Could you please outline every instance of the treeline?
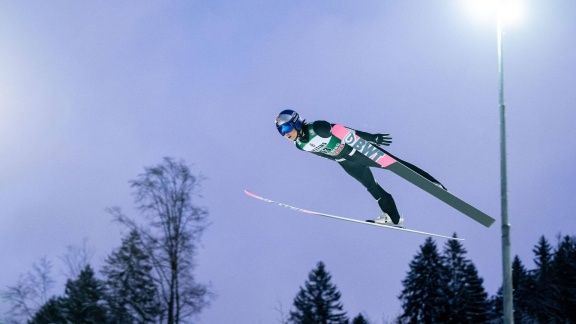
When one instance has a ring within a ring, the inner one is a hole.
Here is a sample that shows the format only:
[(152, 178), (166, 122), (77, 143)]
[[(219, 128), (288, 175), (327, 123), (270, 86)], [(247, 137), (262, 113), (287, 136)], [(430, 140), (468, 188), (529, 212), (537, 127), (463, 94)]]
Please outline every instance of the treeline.
[[(87, 260), (86, 253), (72, 253), (65, 259), (71, 270), (62, 296), (49, 295), (54, 282), (51, 276), (52, 264), (44, 259), (16, 284), (2, 291), (2, 297), (11, 305), (4, 322), (37, 324), (84, 323), (120, 324), (141, 323), (191, 323), (209, 303), (213, 294), (209, 286), (196, 281), (193, 274), (195, 254), (201, 235), (206, 227), (207, 211), (193, 203), (201, 177), (192, 175), (188, 166), (181, 161), (165, 158), (161, 164), (148, 168), (135, 181), (130, 181), (137, 207), (144, 219), (144, 224), (140, 225), (116, 207), (108, 210), (115, 220), (128, 230), (119, 247), (106, 258), (104, 265), (97, 274)], [(483, 281), (461, 242), (456, 240), (448, 240), (440, 251), (433, 238), (427, 238), (408, 266), (407, 276), (402, 280), (403, 288), (398, 296), (402, 306), (402, 313), (394, 319), (394, 323), (502, 323), (502, 298), (501, 289), (493, 296), (488, 295), (483, 286)], [(515, 323), (576, 323), (576, 237), (564, 236), (554, 246), (542, 236), (533, 249), (535, 269), (527, 269), (516, 255), (513, 262), (514, 313)], [(319, 262), (294, 298), (292, 307), (288, 314), (281, 313), (281, 323), (315, 324), (334, 323), (368, 324), (370, 320), (366, 314), (359, 314), (351, 318), (340, 301), (341, 296), (323, 262)]]
[[(473, 262), (465, 256), (467, 252), (459, 240), (448, 240), (440, 252), (435, 241), (428, 237), (410, 263), (407, 275), (403, 281), (403, 288), (398, 297), (402, 303), (402, 314), (395, 319), (393, 323), (502, 323), (502, 287), (495, 296), (489, 297), (483, 286), (483, 280), (479, 275)], [(514, 317), (515, 323), (576, 323), (576, 238), (565, 235), (554, 248), (545, 237), (541, 237), (533, 250), (536, 269), (527, 270), (516, 255), (513, 263)], [(340, 301), (341, 294), (331, 280), (331, 276), (323, 263), (319, 262), (293, 301), (292, 309), (287, 316), (282, 315), (282, 323), (315, 324), (338, 324), (342, 323), (369, 324), (367, 314), (359, 314), (351, 320)]]
[(142, 226), (126, 215), (117, 207), (108, 210), (115, 220), (129, 230), (119, 247), (108, 256), (98, 277), (90, 265), (85, 253), (73, 253), (65, 258), (75, 276), (66, 282), (64, 296), (49, 296), (54, 281), (51, 276), (52, 264), (44, 259), (16, 284), (2, 292), (2, 296), (11, 305), (5, 322), (10, 323), (50, 324), (71, 323), (125, 324), (136, 323), (190, 323), (210, 301), (212, 294), (210, 286), (196, 282), (193, 274), (195, 255), (200, 237), (206, 226), (207, 211), (193, 204), (193, 199), (198, 193), (198, 186), (202, 178), (192, 175), (189, 168), (184, 162), (165, 158), (161, 164), (148, 168), (135, 180), (130, 182), (138, 209), (145, 220)]

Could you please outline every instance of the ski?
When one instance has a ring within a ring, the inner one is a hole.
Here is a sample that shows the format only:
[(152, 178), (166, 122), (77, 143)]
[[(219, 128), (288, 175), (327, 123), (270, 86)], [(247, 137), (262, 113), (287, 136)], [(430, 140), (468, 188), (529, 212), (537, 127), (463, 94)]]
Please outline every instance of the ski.
[(345, 144), (350, 146), (357, 151), (365, 155), (377, 163), (384, 168), (391, 171), (425, 191), (454, 208), (486, 227), (490, 227), (495, 221), (495, 219), (447, 191), (439, 187), (393, 158), (374, 145), (356, 135), (354, 131), (341, 125), (335, 125), (332, 129), (332, 134), (340, 139)]
[(247, 190), (244, 190), (244, 193), (251, 197), (258, 199), (262, 201), (275, 204), (279, 206), (288, 208), (297, 211), (308, 214), (316, 215), (330, 218), (362, 224), (375, 226), (390, 229), (414, 233), (424, 235), (438, 237), (447, 239), (458, 240), (465, 240), (462, 238), (456, 238), (449, 236), (442, 235), (419, 231), (397, 226), (379, 224), (372, 221), (363, 221), (355, 219), (339, 216), (318, 212), (308, 210), (286, 204), (279, 202), (266, 198), (259, 196)]

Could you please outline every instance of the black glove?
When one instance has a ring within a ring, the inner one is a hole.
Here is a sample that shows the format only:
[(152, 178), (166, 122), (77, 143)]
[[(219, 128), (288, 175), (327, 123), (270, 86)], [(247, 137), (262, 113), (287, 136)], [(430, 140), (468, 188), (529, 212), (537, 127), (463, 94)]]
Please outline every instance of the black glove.
[(389, 146), (392, 142), (392, 137), (389, 135), (391, 134), (375, 134), (374, 137), (374, 141), (372, 141), (376, 144), (387, 146)]

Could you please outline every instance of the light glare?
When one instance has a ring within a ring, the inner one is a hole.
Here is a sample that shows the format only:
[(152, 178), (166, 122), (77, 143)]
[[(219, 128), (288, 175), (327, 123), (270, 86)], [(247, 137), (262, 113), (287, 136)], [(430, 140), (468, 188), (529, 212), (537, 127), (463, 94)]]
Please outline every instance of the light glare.
[(498, 17), (505, 23), (510, 24), (515, 24), (519, 22), (524, 15), (524, 9), (519, 0), (465, 0), (471, 13), (479, 19), (494, 19)]
[(515, 24), (519, 23), (522, 19), (524, 15), (524, 7), (517, 1), (507, 1), (500, 5), (499, 11), (504, 22), (510, 24)]

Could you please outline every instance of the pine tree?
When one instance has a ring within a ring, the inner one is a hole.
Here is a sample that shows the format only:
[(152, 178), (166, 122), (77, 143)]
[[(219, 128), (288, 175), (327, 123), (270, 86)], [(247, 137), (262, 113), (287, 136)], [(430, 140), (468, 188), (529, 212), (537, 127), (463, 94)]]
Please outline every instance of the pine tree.
[(52, 297), (38, 310), (34, 316), (28, 323), (31, 324), (65, 324), (67, 323), (64, 311), (63, 304), (63, 299), (60, 297)]
[[(488, 323), (502, 323), (503, 321), (503, 291), (502, 287), (500, 287), (497, 292), (494, 296), (490, 297), (490, 302), (489, 300), (490, 306), (489, 319)], [(515, 322), (517, 322), (516, 318), (515, 317)]]
[[(538, 302), (543, 299), (535, 297), (539, 294), (537, 291), (535, 270), (528, 271), (523, 264), (516, 254), (512, 262), (512, 279), (513, 293), (514, 323), (536, 323), (540, 322), (537, 318), (539, 310)], [(500, 287), (496, 295), (491, 298), (491, 309), (490, 323), (500, 323), (503, 316), (503, 304), (502, 287)], [(543, 245), (544, 251), (551, 251)]]
[(107, 294), (110, 311), (110, 322), (122, 324), (135, 323), (147, 323), (154, 322), (160, 313), (160, 306), (156, 296), (157, 296), (156, 286), (151, 272), (153, 268), (148, 255), (143, 251), (143, 247), (140, 235), (136, 230), (132, 230), (129, 234), (122, 242), (121, 247), (109, 256), (101, 273), (106, 276), (105, 286)]
[[(518, 256), (515, 257), (512, 263), (512, 277), (513, 295), (514, 317), (514, 321), (517, 323), (528, 323), (535, 322), (531, 315), (529, 300), (530, 300), (534, 286), (534, 278), (525, 268)], [(502, 305), (499, 306), (502, 310)], [(500, 301), (502, 304), (502, 297)]]
[(467, 305), (461, 302), (466, 298), (465, 277), (464, 270), (469, 263), (464, 257), (466, 252), (461, 243), (455, 240), (448, 240), (445, 246), (442, 260), (448, 274), (446, 292), (448, 320), (450, 322), (465, 322), (466, 316), (464, 309)]
[(78, 279), (74, 280), (67, 280), (65, 291), (65, 296), (62, 301), (65, 317), (68, 323), (89, 323), (100, 324), (106, 322), (106, 314), (107, 310), (104, 305), (105, 299), (103, 283), (95, 277), (91, 267), (88, 265), (80, 274)]
[(539, 239), (538, 243), (533, 250), (535, 257), (534, 261), (537, 267), (537, 273), (539, 277), (548, 277), (549, 273), (552, 268), (552, 256), (553, 258), (552, 248), (545, 237), (543, 236)]
[(535, 255), (534, 261), (537, 267), (531, 274), (530, 280), (531, 280), (530, 294), (526, 296), (527, 310), (538, 322), (562, 322), (562, 317), (558, 301), (563, 297), (560, 294), (559, 288), (554, 282), (554, 274), (552, 260), (553, 257), (552, 248), (544, 236), (542, 236), (533, 251)]
[(352, 320), (351, 324), (369, 324), (368, 320), (361, 314), (360, 314)]
[(448, 322), (469, 323), (476, 323), (485, 322), (488, 317), (489, 305), (487, 294), (482, 286), (483, 280), (478, 276), (477, 271), (473, 263), (465, 257), (467, 252), (459, 241), (453, 240), (449, 240), (446, 244), (443, 256), (443, 260), (448, 274), (447, 293), (447, 302)]
[(290, 312), (289, 322), (299, 324), (332, 324), (349, 323), (345, 312), (342, 311), (343, 305), (339, 302), (341, 295), (336, 286), (331, 283), (331, 275), (327, 272), (323, 263), (319, 262), (316, 269), (310, 272), (308, 279), (305, 283), (305, 288), (301, 288), (294, 301), (295, 310)]
[(420, 246), (420, 251), (411, 262), (407, 276), (402, 282), (404, 287), (399, 297), (402, 301), (403, 313), (399, 320), (405, 320), (411, 323), (424, 323), (426, 324), (447, 322), (447, 311), (446, 306), (448, 303), (446, 296), (448, 282), (449, 280), (447, 271), (438, 252), (436, 244), (431, 238), (427, 238), (424, 244)]
[[(517, 256), (512, 261), (512, 273), (514, 297), (514, 322), (519, 323), (576, 323), (576, 241), (567, 235), (559, 243), (555, 252), (544, 236), (542, 236), (533, 250), (535, 256), (534, 261), (537, 269), (527, 270)], [(499, 323), (502, 315), (502, 287), (496, 295), (492, 297), (491, 323)]]
[(485, 323), (489, 317), (489, 308), (490, 308), (488, 296), (483, 286), (483, 279), (478, 276), (477, 269), (473, 263), (469, 263), (464, 270), (464, 276), (466, 284), (465, 287), (465, 298), (461, 301), (464, 306), (464, 312), (467, 323)]
[(560, 309), (561, 316), (569, 323), (576, 323), (576, 240), (566, 235), (559, 243), (558, 247), (552, 259), (553, 279), (555, 286), (558, 287), (558, 295), (562, 297), (557, 302)]

